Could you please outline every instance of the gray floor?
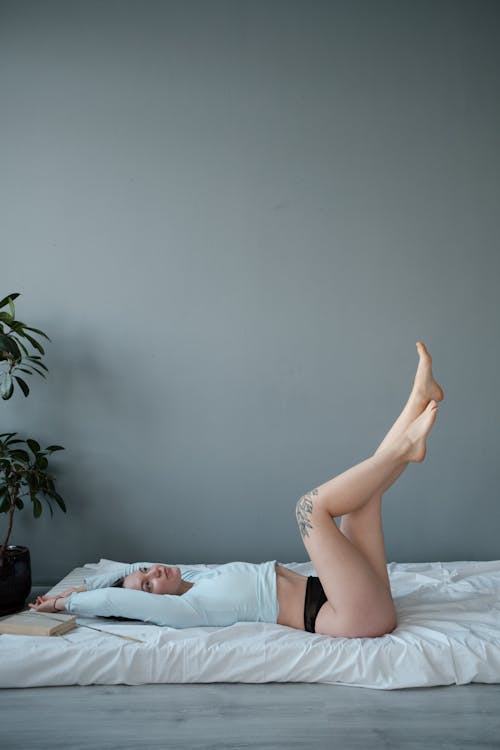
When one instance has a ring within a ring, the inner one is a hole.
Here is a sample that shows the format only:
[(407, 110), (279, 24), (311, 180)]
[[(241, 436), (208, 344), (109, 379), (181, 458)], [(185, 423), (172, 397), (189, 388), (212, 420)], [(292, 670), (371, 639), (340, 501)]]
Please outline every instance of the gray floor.
[(209, 684), (197, 685), (84, 686), (0, 690), (0, 745), (7, 750), (58, 748), (77, 750), (110, 750), (162, 748), (198, 748), (218, 750), (242, 748), (283, 749), (301, 748), (378, 749), (459, 750), (463, 748), (500, 748), (500, 685), (473, 685), (385, 691), (314, 684)]

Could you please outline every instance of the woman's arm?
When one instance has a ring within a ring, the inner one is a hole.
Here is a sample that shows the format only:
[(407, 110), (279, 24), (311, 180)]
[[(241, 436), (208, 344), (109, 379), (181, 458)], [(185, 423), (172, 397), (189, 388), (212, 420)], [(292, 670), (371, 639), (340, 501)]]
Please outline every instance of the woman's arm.
[[(67, 612), (87, 617), (121, 617), (134, 620), (141, 620), (148, 623), (176, 628), (185, 628), (215, 624), (210, 622), (209, 612), (195, 606), (195, 601), (191, 601), (188, 593), (181, 596), (175, 595), (159, 595), (133, 589), (107, 588), (94, 590), (82, 593), (74, 593), (65, 600), (59, 599), (56, 603), (58, 609), (62, 608), (63, 602)], [(225, 613), (217, 613), (223, 620)], [(216, 622), (221, 625), (232, 623)]]
[(86, 577), (84, 579), (88, 591), (92, 590), (111, 587), (119, 580), (138, 570), (142, 567), (151, 567), (155, 563), (147, 562), (137, 562), (130, 564), (126, 564), (112, 568), (112, 569), (102, 573)]

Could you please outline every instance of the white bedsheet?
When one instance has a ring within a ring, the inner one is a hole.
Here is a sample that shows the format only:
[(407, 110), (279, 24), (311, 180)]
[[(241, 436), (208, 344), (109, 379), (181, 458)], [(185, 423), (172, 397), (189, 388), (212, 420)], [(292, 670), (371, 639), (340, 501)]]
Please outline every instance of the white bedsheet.
[[(398, 616), (398, 628), (382, 638), (346, 639), (313, 634), (274, 624), (256, 623), (237, 623), (226, 628), (203, 627), (178, 630), (149, 625), (142, 622), (100, 618), (78, 618), (78, 623), (107, 630), (103, 633), (83, 627), (59, 637), (0, 635), (0, 687), (31, 687), (61, 685), (232, 682), (318, 682), (381, 689), (389, 689), (477, 682), (500, 683), (500, 560), (483, 562), (390, 563), (388, 569)], [(82, 582), (84, 577), (122, 563), (102, 559), (99, 563), (88, 564), (73, 571), (50, 591), (54, 593)], [(305, 575), (316, 574), (311, 563), (281, 563)], [(116, 634), (128, 635), (143, 641), (139, 643), (118, 638)], [(201, 569), (213, 566), (189, 565)]]

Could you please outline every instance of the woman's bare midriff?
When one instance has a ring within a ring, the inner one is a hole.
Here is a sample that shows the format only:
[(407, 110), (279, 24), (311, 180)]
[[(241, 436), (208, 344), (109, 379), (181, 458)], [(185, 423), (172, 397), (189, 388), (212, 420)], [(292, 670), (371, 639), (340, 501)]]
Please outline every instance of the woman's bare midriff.
[(277, 597), (279, 606), (278, 624), (284, 625), (298, 629), (305, 630), (304, 625), (304, 611), (305, 597), (307, 582), (307, 577), (302, 575), (283, 566), (276, 564)]

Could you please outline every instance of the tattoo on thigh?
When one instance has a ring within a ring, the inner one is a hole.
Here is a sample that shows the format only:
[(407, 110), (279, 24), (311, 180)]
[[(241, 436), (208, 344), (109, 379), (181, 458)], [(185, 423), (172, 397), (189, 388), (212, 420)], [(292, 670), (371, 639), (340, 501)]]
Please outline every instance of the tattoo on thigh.
[(311, 521), (311, 516), (313, 508), (313, 497), (318, 495), (318, 490), (317, 488), (302, 496), (296, 505), (296, 516), (302, 538), (310, 535), (308, 530), (313, 528)]

